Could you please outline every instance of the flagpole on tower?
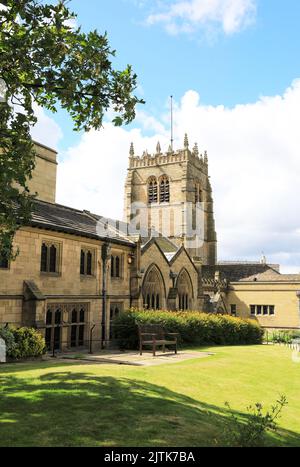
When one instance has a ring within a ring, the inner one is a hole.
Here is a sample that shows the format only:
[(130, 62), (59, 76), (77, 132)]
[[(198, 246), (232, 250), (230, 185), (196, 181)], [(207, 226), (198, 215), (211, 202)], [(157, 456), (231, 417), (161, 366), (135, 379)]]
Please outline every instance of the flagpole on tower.
[(170, 96), (171, 102), (171, 147), (173, 151), (173, 144), (174, 140), (173, 135), (173, 95)]

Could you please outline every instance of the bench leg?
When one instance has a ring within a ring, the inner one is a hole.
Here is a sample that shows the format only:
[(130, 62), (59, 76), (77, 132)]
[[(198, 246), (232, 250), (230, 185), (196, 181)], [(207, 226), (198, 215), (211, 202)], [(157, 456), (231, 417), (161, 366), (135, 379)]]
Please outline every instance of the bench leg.
[(177, 342), (176, 340), (175, 347), (175, 354), (179, 353), (177, 351)]
[(166, 349), (165, 345), (163, 345), (163, 353), (165, 353), (165, 349)]
[(142, 343), (140, 343), (140, 350), (139, 348), (140, 352), (140, 355), (142, 355)]
[(153, 346), (153, 356), (156, 356), (156, 344), (154, 341)]

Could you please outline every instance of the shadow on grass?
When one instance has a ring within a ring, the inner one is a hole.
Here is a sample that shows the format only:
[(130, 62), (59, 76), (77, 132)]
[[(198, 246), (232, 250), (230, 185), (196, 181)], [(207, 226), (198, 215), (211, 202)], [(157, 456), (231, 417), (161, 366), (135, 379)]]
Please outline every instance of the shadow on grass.
[[(220, 446), (224, 444), (223, 433), (225, 425), (228, 420), (228, 410), (224, 407), (220, 407), (201, 402), (159, 386), (138, 380), (94, 375), (86, 372), (73, 372), (66, 364), (62, 371), (52, 372), (42, 375), (36, 380), (16, 377), (11, 373), (4, 372), (0, 376), (0, 446), (162, 446)], [(300, 444), (300, 434), (282, 430), (277, 436), (277, 443), (283, 446)], [(239, 414), (242, 422), (247, 420), (247, 415)], [(268, 444), (274, 444), (274, 438), (269, 437)]]

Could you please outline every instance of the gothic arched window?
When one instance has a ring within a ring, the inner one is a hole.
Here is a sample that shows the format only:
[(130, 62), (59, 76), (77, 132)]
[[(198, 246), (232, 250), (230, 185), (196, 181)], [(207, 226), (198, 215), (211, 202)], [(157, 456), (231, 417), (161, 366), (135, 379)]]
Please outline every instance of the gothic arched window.
[(88, 276), (92, 276), (93, 274), (93, 266), (95, 255), (95, 251), (82, 248), (81, 250), (80, 263), (80, 274), (83, 275)]
[(115, 260), (115, 277), (118, 277), (119, 279), (120, 275), (120, 258), (117, 256)]
[(121, 257), (119, 256), (111, 256), (111, 277), (114, 278), (121, 278), (122, 276), (122, 264)]
[(161, 203), (170, 201), (170, 185), (168, 177), (164, 176), (163, 176), (160, 181), (160, 201)]
[(202, 201), (202, 191), (200, 185), (200, 184), (198, 181), (195, 185), (195, 203), (201, 203)]
[(56, 268), (57, 254), (57, 249), (53, 244), (50, 248), (50, 259), (49, 272), (54, 273), (56, 272)]
[(43, 242), (41, 249), (41, 272), (48, 273), (58, 273), (59, 271), (60, 245), (55, 243), (55, 244), (51, 242)]
[(70, 328), (70, 347), (79, 347), (84, 345), (85, 324), (86, 312), (86, 308), (83, 306), (79, 307), (77, 306), (69, 311), (69, 322), (71, 322)]
[(85, 274), (85, 254), (84, 250), (81, 250), (80, 268), (80, 274), (83, 275)]
[(148, 272), (145, 277), (142, 288), (143, 292), (144, 300), (144, 306), (148, 309), (158, 310), (163, 306), (165, 295), (165, 288), (164, 284), (163, 279), (157, 267), (153, 266)]
[(47, 264), (48, 248), (46, 244), (44, 243), (43, 243), (41, 251), (41, 272), (47, 272)]
[(86, 274), (88, 275), (92, 275), (92, 254), (89, 250), (87, 253), (87, 259)]
[(148, 204), (157, 203), (158, 199), (158, 192), (157, 181), (155, 177), (151, 177), (148, 182)]
[(177, 281), (178, 297), (178, 301), (179, 309), (182, 310), (186, 310), (190, 309), (191, 303), (192, 305), (191, 300), (193, 296), (193, 290), (191, 280), (189, 275), (185, 269), (183, 269), (179, 275)]

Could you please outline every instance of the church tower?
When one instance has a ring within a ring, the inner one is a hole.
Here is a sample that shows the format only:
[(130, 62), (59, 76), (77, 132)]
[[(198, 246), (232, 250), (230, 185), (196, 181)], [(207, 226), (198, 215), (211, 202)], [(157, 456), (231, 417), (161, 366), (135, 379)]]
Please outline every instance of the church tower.
[(167, 153), (162, 153), (161, 146), (157, 143), (156, 152), (152, 155), (145, 151), (141, 157), (135, 155), (134, 147), (131, 143), (129, 158), (129, 165), (125, 188), (124, 220), (130, 224), (131, 233), (140, 233), (145, 240), (154, 236), (166, 237), (179, 246), (184, 245), (187, 250), (194, 260), (205, 265), (215, 265), (216, 259), (217, 242), (214, 219), (212, 191), (208, 173), (208, 160), (207, 153), (200, 154), (196, 143), (191, 151), (190, 149), (187, 135), (185, 135), (184, 144), (184, 149), (175, 151), (170, 146)]

